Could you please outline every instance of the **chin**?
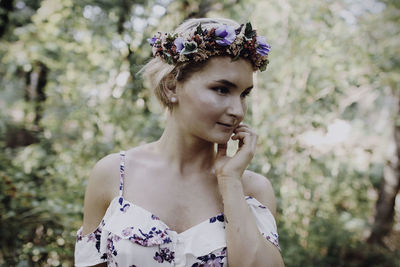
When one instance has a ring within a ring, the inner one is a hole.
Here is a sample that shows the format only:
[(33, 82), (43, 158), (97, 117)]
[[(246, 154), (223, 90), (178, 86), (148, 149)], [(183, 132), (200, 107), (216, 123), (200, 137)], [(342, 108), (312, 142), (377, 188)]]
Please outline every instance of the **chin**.
[(212, 133), (209, 133), (205, 135), (201, 136), (198, 136), (202, 139), (211, 143), (224, 144), (226, 144), (230, 139), (232, 135), (232, 132), (216, 132)]
[(227, 135), (223, 136), (220, 137), (216, 138), (215, 138), (212, 140), (210, 140), (211, 142), (219, 144), (226, 144), (230, 139), (230, 134), (229, 136)]

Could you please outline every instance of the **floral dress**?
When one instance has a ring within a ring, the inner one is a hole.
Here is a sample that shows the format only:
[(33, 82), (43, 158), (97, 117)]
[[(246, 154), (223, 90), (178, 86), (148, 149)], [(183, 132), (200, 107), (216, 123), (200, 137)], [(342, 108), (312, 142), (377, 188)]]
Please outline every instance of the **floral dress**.
[[(222, 212), (192, 227), (181, 233), (172, 230), (156, 216), (147, 210), (126, 200), (123, 196), (125, 151), (121, 151), (120, 176), (120, 194), (112, 200), (103, 218), (97, 228), (89, 234), (82, 235), (82, 227), (78, 230), (75, 251), (75, 266), (90, 266), (106, 262), (108, 266), (131, 267), (176, 266), (176, 267), (227, 266), (227, 253), (224, 216)], [(265, 238), (279, 248), (277, 229), (274, 218), (269, 209), (254, 198), (247, 196), (246, 200), (254, 216), (260, 232)]]

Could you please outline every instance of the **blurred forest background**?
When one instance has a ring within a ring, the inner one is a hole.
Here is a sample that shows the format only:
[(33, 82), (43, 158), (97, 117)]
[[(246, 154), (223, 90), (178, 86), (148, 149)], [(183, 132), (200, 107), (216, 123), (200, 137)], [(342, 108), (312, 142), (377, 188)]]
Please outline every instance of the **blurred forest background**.
[(400, 266), (400, 198), (396, 198), (400, 185), (400, 50), (399, 35), (400, 2), (396, 0), (289, 0), (271, 1), (249, 0), (152, 0), (146, 1), (112, 0), (0, 0), (0, 266), (72, 266), (75, 235), (82, 222), (83, 198), (88, 176), (96, 161), (107, 154), (157, 139), (162, 131), (164, 116), (151, 92), (136, 73), (152, 54), (146, 39), (159, 30), (170, 31), (187, 17), (230, 17), (243, 23), (250, 20), (261, 35), (265, 35), (272, 48), (268, 70), (257, 75), (247, 120), (259, 133), (259, 150), (249, 168), (269, 177), (274, 187), (278, 202), (278, 226), (283, 257), (287, 267), (308, 266)]

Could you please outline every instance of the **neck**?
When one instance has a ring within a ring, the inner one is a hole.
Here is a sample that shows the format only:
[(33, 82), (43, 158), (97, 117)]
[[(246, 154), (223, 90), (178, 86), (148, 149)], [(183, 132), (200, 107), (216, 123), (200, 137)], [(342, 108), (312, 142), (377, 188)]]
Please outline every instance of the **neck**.
[(208, 170), (211, 172), (214, 162), (214, 158), (215, 154), (214, 149), (214, 143), (205, 140), (192, 135), (181, 129), (179, 124), (173, 118), (168, 117), (165, 129), (160, 139), (156, 142), (157, 150), (161, 152), (167, 159), (171, 167), (178, 171), (183, 178), (194, 173), (203, 173)]

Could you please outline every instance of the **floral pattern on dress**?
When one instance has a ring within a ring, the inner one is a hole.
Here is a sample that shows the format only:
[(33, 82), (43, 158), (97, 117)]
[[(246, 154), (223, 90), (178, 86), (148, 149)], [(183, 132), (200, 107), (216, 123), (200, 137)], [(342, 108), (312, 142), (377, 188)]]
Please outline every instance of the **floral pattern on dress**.
[(201, 261), (199, 262), (197, 262), (192, 265), (192, 267), (223, 267), (225, 262), (226, 262), (226, 247), (224, 247), (220, 252), (207, 254), (207, 255), (196, 258)]
[(124, 205), (124, 201), (123, 197), (120, 197), (118, 203), (119, 201), (120, 207), (121, 205), (120, 211), (122, 211), (124, 213), (127, 211), (130, 206), (130, 204), (129, 203), (125, 203)]
[(122, 236), (126, 237), (131, 241), (137, 244), (144, 246), (151, 246), (163, 244), (171, 243), (172, 241), (168, 234), (166, 230), (162, 230), (155, 228), (157, 227), (152, 227), (150, 231), (146, 233), (142, 229), (138, 229), (134, 231), (134, 227), (128, 227), (122, 230)]
[(159, 217), (158, 217), (153, 214), (151, 216), (152, 221), (153, 220), (160, 220)]
[(115, 247), (114, 241), (115, 242), (117, 242), (122, 239), (119, 236), (115, 235), (109, 235), (109, 237), (107, 239), (107, 255), (108, 263), (114, 263), (116, 267), (117, 265), (118, 267), (118, 263), (114, 261), (114, 257), (118, 255), (118, 253)]
[(279, 238), (278, 234), (273, 232), (270, 232), (270, 235), (268, 235), (264, 233), (262, 233), (262, 237), (263, 236), (268, 240), (274, 244), (279, 250), (280, 252), (281, 250), (281, 249), (279, 245), (279, 241), (278, 243)]
[(216, 216), (210, 218), (209, 221), (211, 223), (215, 223), (217, 220), (221, 222), (224, 222), (224, 214), (222, 213), (220, 214), (219, 214)]
[[(95, 246), (98, 252), (100, 252), (100, 241), (102, 232), (102, 228), (105, 224), (104, 220), (102, 220), (100, 225), (92, 232), (84, 237), (86, 238), (84, 239), (87, 239), (87, 242), (95, 242)], [(82, 234), (82, 229), (83, 231), (82, 227), (78, 232), (76, 241), (77, 243), (82, 241), (83, 240), (84, 236)]]
[(124, 183), (125, 171), (125, 151), (121, 151), (120, 154), (120, 185), (119, 189), (121, 193), (120, 195), (122, 195), (123, 187)]
[[(227, 254), (226, 243), (222, 244), (226, 219), (223, 212), (210, 218), (203, 223), (196, 225), (197, 231), (186, 232), (185, 238), (178, 242), (177, 233), (173, 231), (155, 215), (124, 199), (123, 195), (124, 167), (124, 161), (125, 153), (121, 152), (120, 185), (120, 194), (112, 200), (99, 226), (92, 233), (82, 236), (82, 228), (78, 231), (75, 252), (75, 265), (81, 267), (106, 262), (108, 266), (116, 266), (120, 265), (132, 267), (136, 267), (138, 257), (143, 261), (145, 266), (156, 266), (158, 262), (163, 266), (174, 266), (176, 262), (186, 261), (186, 266), (199, 267), (227, 267)], [(256, 220), (257, 226), (264, 237), (279, 248), (275, 219), (268, 208), (251, 196), (244, 196)], [(149, 248), (144, 250), (136, 247), (139, 245)], [(206, 238), (198, 238), (205, 233)], [(201, 246), (208, 246), (206, 250)]]
[(174, 255), (175, 253), (169, 249), (167, 248), (160, 248), (159, 251), (156, 252), (154, 257), (153, 257), (157, 262), (162, 263), (165, 261), (170, 263), (174, 260), (175, 256)]

